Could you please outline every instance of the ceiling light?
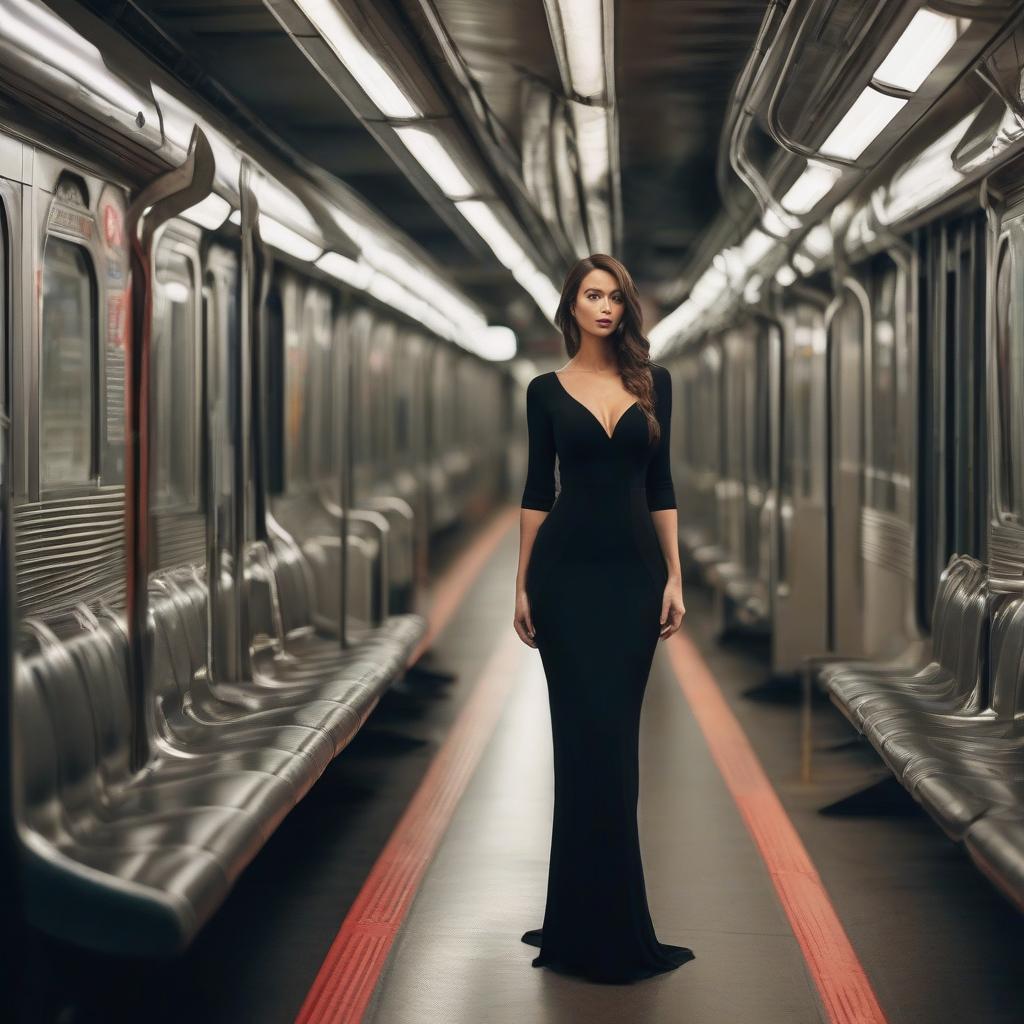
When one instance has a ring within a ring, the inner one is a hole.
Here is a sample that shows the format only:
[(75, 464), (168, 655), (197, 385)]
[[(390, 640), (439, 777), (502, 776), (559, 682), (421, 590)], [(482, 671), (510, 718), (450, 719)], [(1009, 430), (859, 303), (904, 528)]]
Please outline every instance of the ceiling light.
[(692, 299), (688, 298), (667, 316), (654, 325), (648, 333), (648, 339), (651, 345), (651, 354), (653, 358), (657, 358), (657, 354), (675, 337), (684, 329), (697, 319), (703, 310)]
[(728, 284), (728, 279), (725, 273), (713, 266), (707, 268), (693, 286), (688, 298), (693, 302), (705, 308), (715, 301)]
[(182, 212), (180, 216), (201, 227), (210, 230), (215, 230), (223, 224), (231, 212), (231, 204), (215, 193), (211, 193), (198, 203)]
[(804, 171), (782, 198), (781, 202), (784, 208), (792, 213), (800, 215), (808, 213), (827, 195), (841, 174), (841, 169), (813, 160), (808, 162)]
[(374, 272), (372, 268), (362, 260), (354, 261), (343, 255), (335, 252), (325, 252), (316, 262), (317, 267), (325, 272), (357, 289), (362, 290), (366, 289)]
[(366, 94), (385, 117), (408, 118), (422, 116), (420, 112), (374, 55), (370, 53), (332, 0), (295, 0), (296, 4), (317, 29), (322, 37), (356, 80)]
[(447, 197), (454, 199), (464, 199), (473, 194), (475, 190), (436, 136), (424, 129), (416, 127), (399, 127), (394, 130), (408, 150), (441, 189)]
[(890, 87), (913, 92), (919, 88), (958, 39), (961, 20), (966, 27), (970, 19), (958, 19), (926, 9), (920, 9), (916, 13), (874, 75), (873, 80)]
[(795, 267), (802, 275), (806, 276), (812, 273), (815, 268), (815, 262), (807, 255), (800, 253), (795, 253), (792, 257), (792, 261)]
[(561, 295), (547, 277), (533, 263), (501, 223), (487, 203), (479, 200), (462, 200), (454, 204), (492, 250), (499, 261), (512, 272), (514, 277), (531, 296), (549, 321), (552, 321)]
[(742, 258), (747, 268), (751, 268), (758, 264), (771, 250), (775, 244), (775, 239), (761, 230), (753, 228), (741, 245)]
[(867, 86), (821, 146), (820, 152), (839, 158), (853, 160), (857, 159), (908, 101), (883, 94)]
[(548, 320), (553, 323), (555, 314), (560, 300), (560, 294), (549, 279), (527, 258), (524, 263), (519, 264), (513, 271), (513, 275), (525, 290), (529, 293)]
[(161, 294), (168, 302), (179, 304), (185, 304), (189, 302), (193, 294), (191, 287), (182, 281), (174, 279), (159, 282), (158, 287)]
[(792, 229), (789, 224), (784, 221), (774, 209), (767, 209), (762, 217), (761, 224), (765, 231), (769, 234), (778, 238), (783, 238), (789, 234)]
[(362, 249), (378, 243), (378, 236), (372, 229), (354, 217), (346, 210), (332, 204), (329, 208), (329, 212), (336, 223), (348, 237), (358, 246)]
[(797, 275), (794, 269), (788, 265), (784, 265), (778, 269), (775, 275), (776, 282), (783, 287), (788, 287), (794, 283), (797, 279)]
[[(605, 87), (605, 57), (603, 31), (604, 13), (602, 0), (557, 0), (557, 9), (566, 50), (572, 88), (579, 96), (590, 97), (603, 94)], [(546, 0), (549, 6), (554, 0)]]
[[(278, 221), (261, 212), (259, 216), (259, 229), (262, 241), (290, 255), (299, 260), (312, 262), (318, 258), (323, 251), (321, 246), (307, 239)], [(230, 217), (231, 222), (240, 225), (241, 221), (241, 212), (236, 210)]]
[(832, 252), (833, 242), (831, 230), (824, 224), (818, 224), (810, 231), (804, 240), (804, 246), (815, 259), (821, 259)]
[(261, 172), (253, 176), (252, 188), (257, 200), (260, 212), (282, 223), (286, 222), (311, 234), (318, 234), (318, 226), (306, 205), (290, 190), (265, 173)]
[(463, 200), (453, 204), (475, 229), (492, 250), (499, 261), (511, 271), (527, 260), (526, 254), (501, 223), (487, 204), (479, 200)]
[(502, 360), (514, 358), (517, 348), (517, 341), (515, 333), (509, 327), (500, 325), (486, 326), (479, 334), (480, 345), (476, 350), (478, 355), (491, 360)]
[(604, 108), (575, 103), (571, 103), (576, 131), (576, 145), (580, 160), (581, 179), (585, 188), (605, 187), (610, 168), (608, 112)]

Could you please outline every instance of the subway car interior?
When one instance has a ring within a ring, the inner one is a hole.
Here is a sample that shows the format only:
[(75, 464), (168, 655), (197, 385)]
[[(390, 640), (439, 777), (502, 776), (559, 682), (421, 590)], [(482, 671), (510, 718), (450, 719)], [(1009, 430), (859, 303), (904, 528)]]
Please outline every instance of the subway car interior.
[[(1000, 0), (231, 0), (0, 0), (0, 869), (4, 890), (4, 1018), (20, 1024), (521, 1024), (1020, 1024), (1024, 1010), (1024, 4)], [(571, 357), (555, 317), (568, 268), (593, 252), (621, 259), (638, 286), (649, 358), (671, 374), (671, 461), (686, 612), (681, 628), (657, 647), (641, 717), (639, 827), (650, 910), (662, 939), (694, 947), (694, 963), (633, 985), (601, 985), (532, 967), (521, 936), (543, 913), (554, 794), (545, 669), (513, 628), (530, 382)]]

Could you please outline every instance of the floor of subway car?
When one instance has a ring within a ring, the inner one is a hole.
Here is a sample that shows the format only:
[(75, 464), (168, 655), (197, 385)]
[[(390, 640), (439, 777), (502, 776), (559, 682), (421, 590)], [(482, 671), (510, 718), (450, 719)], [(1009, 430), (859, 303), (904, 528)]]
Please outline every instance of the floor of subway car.
[[(673, 1021), (741, 1024), (866, 1019), (929, 1024), (1019, 1021), (1024, 1013), (1024, 982), (1018, 969), (1024, 922), (914, 803), (895, 801), (889, 814), (821, 815), (818, 809), (885, 772), (866, 743), (815, 753), (813, 783), (800, 782), (800, 709), (787, 686), (754, 700), (743, 693), (765, 678), (763, 659), (747, 645), (715, 642), (709, 597), (697, 587), (687, 587), (687, 617), (679, 646), (658, 645), (642, 721), (640, 824), (649, 901), (660, 940), (692, 946), (697, 958), (675, 971), (629, 986), (593, 985), (529, 966), (536, 951), (518, 939), (542, 917), (552, 797), (549, 721), (539, 655), (510, 637), (518, 510), (505, 508), (471, 535), (449, 538), (436, 577), (452, 614), (431, 644), (436, 661), (458, 674), (451, 684), (414, 683), (387, 694), (365, 727), (274, 835), (188, 953), (173, 963), (138, 963), (89, 955), (32, 936), (26, 976), (35, 1008), (26, 1019), (35, 1022), (236, 1022), (277, 1024), (358, 1019), (308, 997), (331, 962), (332, 942), (409, 804), (464, 719), (484, 708), (474, 759), (464, 760), (465, 788), (424, 872), (361, 1017), (376, 1024)], [(821, 894), (852, 956), (816, 960), (798, 939), (800, 915), (814, 913), (807, 902), (784, 904), (786, 878), (764, 851), (784, 842), (786, 821), (771, 818), (787, 816), (822, 882)], [(744, 753), (722, 739), (738, 721), (780, 803), (755, 843), (729, 775)], [(841, 984), (861, 970), (880, 1011), (872, 1017), (829, 1016), (820, 978)], [(827, 700), (817, 700), (813, 712), (814, 741), (822, 745), (851, 736), (849, 726)], [(335, 989), (346, 984), (344, 968), (331, 979)]]

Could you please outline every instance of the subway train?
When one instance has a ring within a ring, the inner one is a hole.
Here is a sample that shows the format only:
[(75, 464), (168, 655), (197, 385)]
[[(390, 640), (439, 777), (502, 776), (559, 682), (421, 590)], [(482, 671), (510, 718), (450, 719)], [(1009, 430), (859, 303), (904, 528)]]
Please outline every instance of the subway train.
[[(0, 29), (4, 107), (0, 146), (0, 279), (3, 314), (5, 617), (13, 660), (4, 692), (14, 746), (3, 759), (27, 919), (60, 937), (98, 948), (157, 952), (187, 943), (282, 816), (353, 736), (424, 634), (415, 596), (434, 539), (478, 520), (504, 489), (510, 374), (452, 339), (483, 322), (478, 311), (355, 196), (288, 169), (152, 67), (152, 79), (121, 77), (107, 68), (99, 52), (40, 4), (21, 3)], [(71, 86), (61, 61), (89, 62), (94, 92)], [(188, 842), (203, 847), (201, 871), (186, 853)], [(353, 257), (373, 252), (375, 267)]]
[[(939, 52), (946, 91), (869, 173), (857, 173), (856, 156), (884, 135), (894, 110), (881, 108), (856, 127), (862, 138), (841, 137), (843, 120), (797, 168), (778, 169), (803, 148), (770, 147), (758, 157), (777, 182), (759, 193), (764, 206), (746, 234), (721, 246), (693, 285), (675, 325), (658, 325), (662, 361), (672, 367), (681, 419), (674, 463), (681, 508), (680, 543), (691, 574), (712, 589), (719, 639), (740, 635), (766, 642), (772, 677), (818, 685), (875, 750), (905, 787), (1017, 907), (1024, 908), (1019, 722), (1024, 710), (1024, 540), (1021, 491), (1021, 222), (1020, 21), (993, 4), (989, 26), (1002, 25), (969, 77), (951, 57), (979, 22), (953, 25)], [(912, 24), (884, 62), (865, 44), (877, 66), (862, 95), (910, 106), (919, 97), (921, 51), (899, 50)], [(742, 169), (752, 127), (742, 124), (745, 103), (762, 104), (780, 119), (774, 59), (759, 53), (761, 79), (739, 80), (733, 99), (737, 132), (725, 160)], [(853, 182), (822, 219), (812, 216), (823, 198)], [(808, 21), (778, 28), (795, 49)]]
[[(64, 20), (70, 5), (14, 0), (0, 18), (0, 427), (0, 558), (3, 869), (18, 934), (106, 958), (182, 958), (199, 942), (253, 862), (408, 677), (433, 670), (426, 602), (439, 552), (517, 501), (527, 465), (526, 389), (545, 357), (517, 358), (514, 334), (493, 323), (442, 264), (340, 180), (265, 138), (99, 22)], [(888, 774), (846, 796), (848, 806), (905, 791), (1015, 910), (1024, 910), (1024, 268), (1024, 19), (1014, 3), (770, 4), (726, 103), (716, 173), (744, 185), (702, 236), (698, 260), (658, 292), (665, 316), (646, 325), (653, 358), (672, 373), (672, 461), (685, 589), (708, 600), (709, 637), (725, 652), (747, 644), (762, 665), (765, 693), (798, 692), (805, 724), (823, 697)], [(918, 82), (909, 56), (879, 64), (919, 24), (946, 46)], [(833, 115), (854, 100), (863, 106), (851, 142)], [(808, 782), (813, 737), (800, 734), (802, 781)]]

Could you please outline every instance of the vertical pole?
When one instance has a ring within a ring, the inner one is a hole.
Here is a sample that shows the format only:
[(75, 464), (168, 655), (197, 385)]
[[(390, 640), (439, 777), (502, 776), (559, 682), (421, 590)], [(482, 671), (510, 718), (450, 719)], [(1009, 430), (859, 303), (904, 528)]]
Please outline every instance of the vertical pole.
[(352, 301), (346, 294), (341, 310), (341, 318), (345, 328), (337, 344), (335, 355), (338, 369), (337, 390), (341, 411), (337, 421), (342, 435), (339, 447), (339, 503), (341, 508), (340, 573), (338, 584), (340, 591), (340, 613), (339, 634), (340, 644), (343, 649), (351, 648), (352, 642), (348, 632), (349, 610), (347, 582), (350, 578), (348, 541), (349, 533), (349, 511), (351, 504), (352, 423), (351, 406), (351, 353), (353, 333), (351, 327)]
[(220, 383), (222, 391), (213, 407), (221, 411), (221, 450), (213, 453), (215, 469), (219, 463), (223, 470), (214, 474), (216, 510), (214, 538), (214, 562), (210, 568), (213, 680), (238, 683), (251, 679), (248, 616), (245, 573), (246, 542), (250, 533), (247, 522), (250, 506), (247, 491), (251, 465), (251, 412), (253, 388), (251, 352), (255, 279), (254, 232), (259, 210), (251, 186), (251, 163), (244, 157), (240, 164), (239, 185), (241, 221), (240, 256), (235, 296), (235, 328), (214, 339), (225, 346)]

